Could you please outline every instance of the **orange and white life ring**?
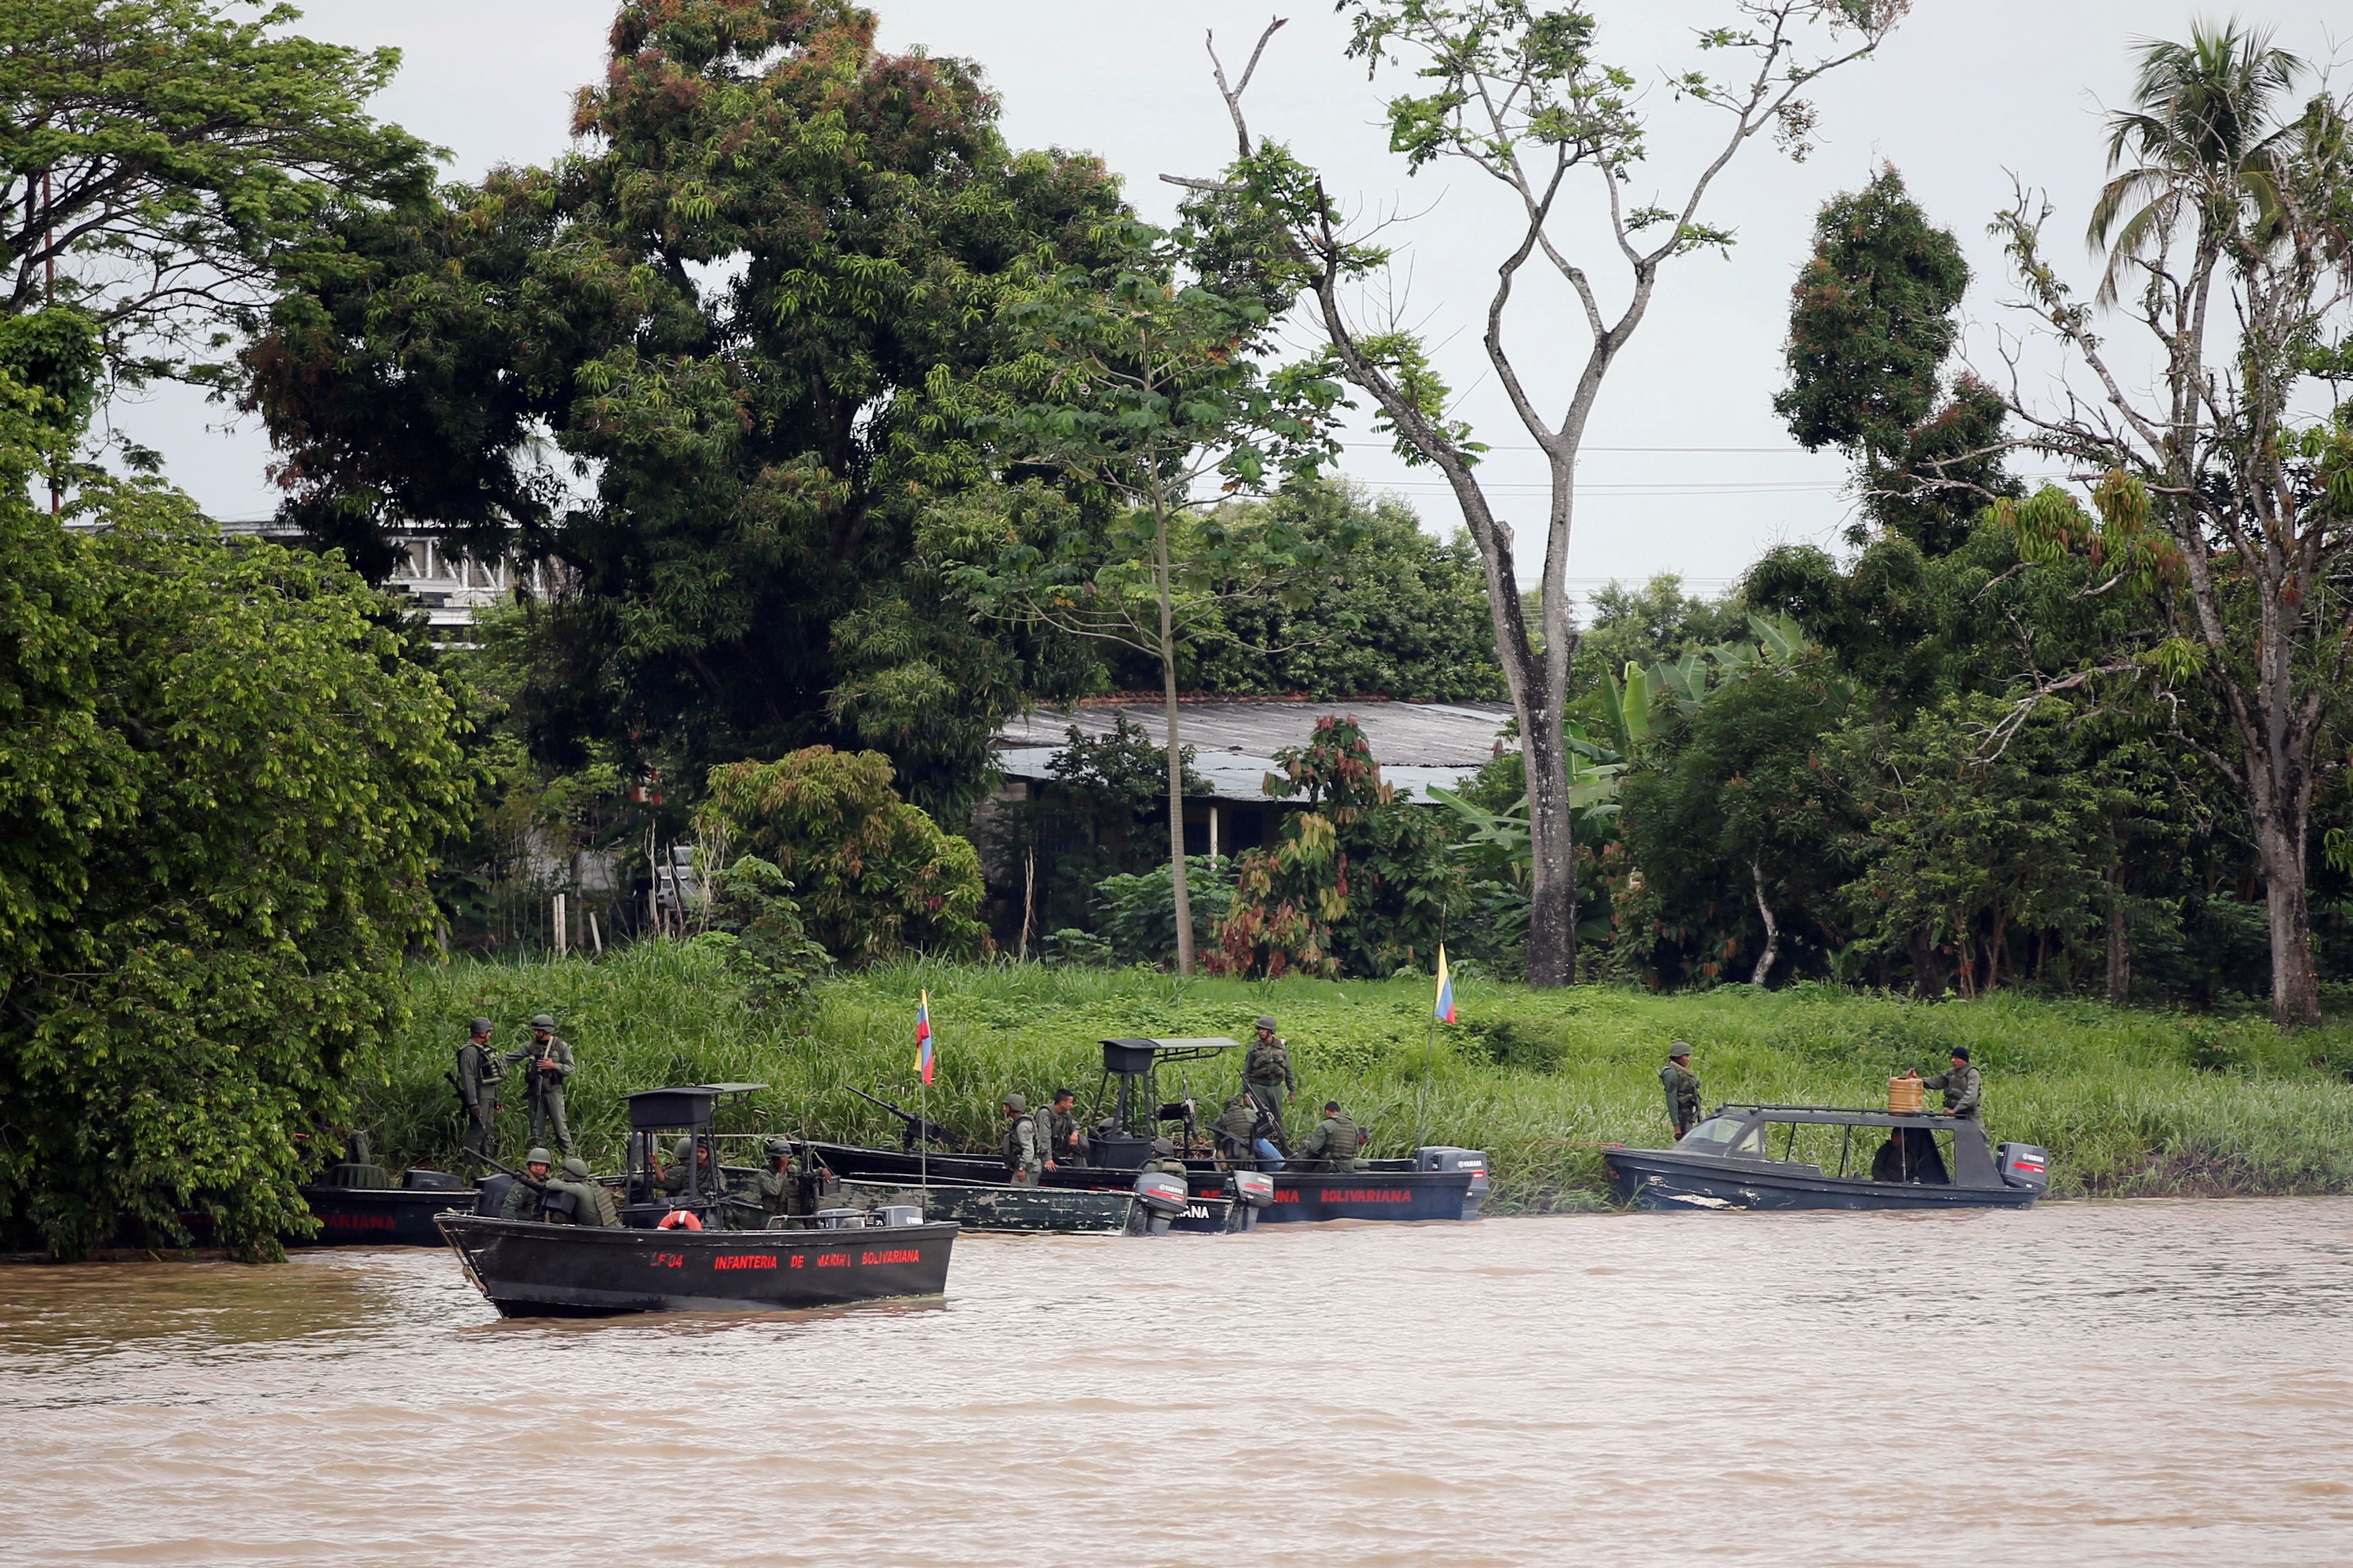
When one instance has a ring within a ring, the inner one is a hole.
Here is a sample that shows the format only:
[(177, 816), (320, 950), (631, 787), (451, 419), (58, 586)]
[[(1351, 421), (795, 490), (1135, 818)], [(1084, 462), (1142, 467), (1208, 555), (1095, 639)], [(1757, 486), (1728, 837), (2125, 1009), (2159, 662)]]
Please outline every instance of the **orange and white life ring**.
[(664, 1230), (676, 1228), (700, 1232), (703, 1227), (702, 1222), (692, 1211), (683, 1208), (671, 1210), (658, 1222), (657, 1228)]

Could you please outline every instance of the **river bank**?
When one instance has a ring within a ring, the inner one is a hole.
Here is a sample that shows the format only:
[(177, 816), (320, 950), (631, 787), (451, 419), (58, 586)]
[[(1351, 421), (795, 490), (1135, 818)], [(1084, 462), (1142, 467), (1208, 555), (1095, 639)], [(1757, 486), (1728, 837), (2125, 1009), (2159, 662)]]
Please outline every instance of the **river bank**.
[[(1602, 1191), (1599, 1144), (1660, 1142), (1665, 1131), (1656, 1073), (1669, 1039), (1689, 1040), (1709, 1100), (1871, 1104), (1905, 1067), (1940, 1067), (1954, 1045), (1968, 1045), (1984, 1073), (1991, 1133), (2052, 1150), (2055, 1196), (2320, 1194), (2353, 1191), (2353, 1026), (2283, 1036), (2259, 1016), (2232, 1019), (2014, 996), (1932, 1004), (1809, 986), (1759, 994), (1741, 986), (1673, 996), (1588, 986), (1552, 994), (1477, 978), (1458, 984), (1458, 1025), (1435, 1025), (1426, 979), (1372, 982), (1180, 980), (1154, 972), (910, 963), (837, 978), (792, 1015), (751, 1011), (717, 953), (690, 945), (647, 943), (599, 959), (418, 964), (411, 969), (412, 1024), (363, 1102), (363, 1121), (388, 1162), (446, 1163), (462, 1135), (446, 1075), (467, 1016), (491, 1015), (511, 1045), (532, 1012), (552, 1011), (580, 1058), (569, 1107), (584, 1152), (603, 1169), (618, 1163), (622, 1094), (662, 1083), (750, 1079), (775, 1086), (738, 1114), (743, 1127), (896, 1142), (897, 1123), (849, 1092), (853, 1086), (913, 1105), (913, 1031), (917, 992), (929, 989), (940, 1061), (927, 1109), (976, 1145), (992, 1145), (999, 1094), (1077, 1088), (1083, 1109), (1100, 1077), (1099, 1039), (1109, 1035), (1243, 1035), (1261, 1011), (1278, 1016), (1304, 1080), (1300, 1106), (1335, 1097), (1371, 1130), (1378, 1154), (1440, 1142), (1489, 1149), (1498, 1170), (1494, 1213), (1590, 1207)], [(1205, 1072), (1188, 1087), (1205, 1100), (1232, 1091), (1232, 1074)], [(524, 1137), (519, 1091), (501, 1119), (505, 1147)]]

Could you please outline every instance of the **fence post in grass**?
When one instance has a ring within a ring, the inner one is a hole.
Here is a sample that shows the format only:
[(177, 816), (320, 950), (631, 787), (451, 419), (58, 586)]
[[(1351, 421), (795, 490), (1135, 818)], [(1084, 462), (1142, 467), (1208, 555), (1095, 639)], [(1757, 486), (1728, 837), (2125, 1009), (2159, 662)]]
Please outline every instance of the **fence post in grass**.
[(565, 956), (568, 949), (567, 937), (566, 900), (565, 893), (557, 892), (553, 896), (552, 915), (555, 954), (559, 957)]

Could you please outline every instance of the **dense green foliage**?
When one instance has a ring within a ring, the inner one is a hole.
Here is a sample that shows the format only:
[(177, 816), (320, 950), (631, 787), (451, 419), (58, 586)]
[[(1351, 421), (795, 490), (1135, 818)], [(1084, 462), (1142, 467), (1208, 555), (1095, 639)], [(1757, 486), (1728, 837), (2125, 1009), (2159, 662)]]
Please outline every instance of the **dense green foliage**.
[(758, 857), (780, 873), (806, 919), (807, 935), (838, 962), (863, 964), (908, 949), (957, 957), (976, 952), (987, 939), (976, 915), (982, 893), (978, 858), (969, 841), (943, 833), (926, 812), (902, 800), (893, 787), (891, 760), (878, 752), (842, 753), (818, 745), (770, 763), (743, 762), (712, 769), (702, 818), (703, 840), (723, 868), (740, 853)]
[(1320, 718), (1306, 744), (1277, 752), (1278, 774), (1269, 774), (1271, 795), (1300, 799), (1303, 808), (1285, 814), (1273, 847), (1246, 852), (1233, 868), (1234, 898), (1219, 933), (1220, 968), (1240, 974), (1380, 975), (1411, 968), (1433, 969), (1449, 918), (1459, 901), (1461, 879), (1440, 814), (1403, 800), (1383, 781), (1362, 731), (1352, 719)]
[(14, 0), (0, 11), (0, 315), (26, 315), (49, 301), (74, 307), (99, 328), (111, 369), (132, 382), (153, 374), (222, 380), (226, 322), (267, 302), (277, 270), (315, 244), (320, 216), (336, 205), (416, 197), (429, 183), (428, 148), (398, 129), (372, 121), (362, 106), (388, 81), (399, 57), (388, 48), (364, 53), (283, 33), (293, 8), (229, 0)]
[[(262, 1254), (309, 1224), (295, 1183), (340, 1147), (339, 1127), (403, 1016), (402, 954), (431, 924), (425, 879), (432, 847), (466, 807), (453, 697), (381, 624), (383, 602), (339, 563), (273, 546), (231, 548), (178, 492), (77, 470), (78, 497), (62, 519), (31, 506), (26, 484), (34, 464), (70, 444), (77, 395), (20, 381), (0, 364), (0, 1232), (66, 1258), (88, 1254), (118, 1232), (175, 1237), (183, 1212), (202, 1213), (227, 1246)], [(95, 352), (49, 361), (94, 368)]]
[[(788, 1019), (744, 1008), (723, 956), (693, 944), (649, 943), (601, 963), (455, 963), (412, 970), (414, 1018), (387, 1083), (370, 1090), (363, 1123), (400, 1159), (447, 1159), (462, 1132), (443, 1073), (472, 1013), (489, 1013), (513, 1037), (533, 1010), (552, 1009), (581, 1056), (571, 1100), (586, 1150), (602, 1170), (619, 1159), (623, 1093), (668, 1082), (764, 1080), (776, 1088), (731, 1115), (726, 1131), (808, 1132), (896, 1145), (897, 1124), (847, 1091), (852, 1086), (913, 1105), (913, 1023), (917, 988), (930, 989), (940, 1068), (927, 1107), (971, 1148), (995, 1147), (997, 1096), (1074, 1083), (1089, 1097), (1100, 1075), (1100, 1038), (1126, 1034), (1241, 1036), (1261, 1011), (1278, 1016), (1304, 1082), (1302, 1103), (1336, 1097), (1372, 1134), (1374, 1154), (1393, 1156), (1422, 1142), (1485, 1148), (1494, 1155), (1499, 1212), (1591, 1206), (1600, 1194), (1599, 1143), (1658, 1144), (1666, 1130), (1656, 1072), (1668, 1039), (1691, 1041), (1708, 1099), (1870, 1104), (1897, 1070), (1943, 1062), (1954, 1044), (1968, 1044), (1985, 1070), (1989, 1131), (2051, 1148), (2056, 1193), (2126, 1195), (2353, 1191), (2353, 1038), (2342, 1025), (2305, 1036), (2280, 1035), (2263, 1022), (1999, 995), (1973, 1005), (1933, 1005), (1815, 986), (1672, 996), (1597, 986), (1561, 995), (1460, 975), (1457, 1027), (1431, 1024), (1430, 981), (1179, 980), (1148, 971), (907, 964), (846, 976), (821, 988), (807, 1016)], [(1229, 1092), (1232, 1076), (1191, 1079), (1196, 1095)], [(523, 1135), (515, 1106), (503, 1129), (510, 1148)]]
[(912, 546), (928, 501), (991, 476), (987, 420), (1008, 406), (986, 384), (1022, 352), (998, 322), (1043, 269), (1103, 264), (1121, 211), (1115, 184), (1092, 159), (1010, 152), (996, 130), (996, 100), (966, 61), (876, 50), (871, 14), (833, 0), (631, 0), (614, 22), (610, 70), (578, 100), (579, 153), (393, 206), (355, 204), (336, 220), (332, 253), (301, 272), (251, 353), (252, 397), (286, 458), (290, 518), (381, 572), (385, 529), (406, 521), (443, 529), (451, 545), (490, 555), (511, 548), (565, 568), (566, 589), (540, 608), (514, 721), (543, 763), (568, 771), (603, 742), (626, 768), (651, 764), (690, 795), (709, 765), (823, 742), (887, 749), (912, 799), (957, 809), (977, 797), (988, 731), (1023, 690), (1053, 685), (1049, 649), (979, 625)]

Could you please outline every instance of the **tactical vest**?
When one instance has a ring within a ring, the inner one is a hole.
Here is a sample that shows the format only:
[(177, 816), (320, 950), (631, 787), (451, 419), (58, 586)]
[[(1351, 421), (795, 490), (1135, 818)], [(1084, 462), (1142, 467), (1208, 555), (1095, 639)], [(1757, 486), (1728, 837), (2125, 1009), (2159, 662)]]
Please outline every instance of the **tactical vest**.
[(1004, 1162), (1009, 1171), (1019, 1171), (1027, 1162), (1022, 1146), (1022, 1129), (1029, 1128), (1031, 1147), (1035, 1148), (1037, 1141), (1035, 1119), (1024, 1112), (1008, 1123), (1002, 1148)]
[(1326, 1131), (1326, 1144), (1324, 1155), (1337, 1168), (1344, 1168), (1347, 1163), (1355, 1159), (1366, 1141), (1361, 1130), (1344, 1114), (1327, 1118), (1322, 1125)]
[(1250, 1081), (1282, 1083), (1287, 1079), (1288, 1057), (1285, 1043), (1278, 1038), (1271, 1041), (1253, 1041), (1245, 1058), (1244, 1078)]

